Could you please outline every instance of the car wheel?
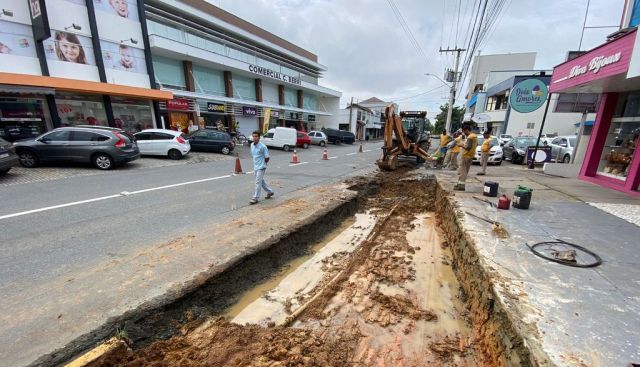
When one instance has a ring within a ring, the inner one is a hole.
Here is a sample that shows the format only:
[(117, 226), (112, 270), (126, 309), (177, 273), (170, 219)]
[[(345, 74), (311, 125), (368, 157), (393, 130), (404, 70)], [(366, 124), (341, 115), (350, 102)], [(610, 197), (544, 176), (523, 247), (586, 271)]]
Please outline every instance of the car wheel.
[(308, 143), (304, 143), (302, 147), (304, 148), (302, 149), (308, 149), (309, 145)]
[(168, 153), (168, 157), (173, 160), (178, 160), (182, 158), (182, 156), (181, 152), (176, 149), (170, 149)]
[(495, 165), (500, 166), (502, 164), (502, 160), (500, 162), (499, 160), (496, 164), (495, 162)]
[(513, 153), (511, 157), (511, 160), (512, 164), (518, 164), (519, 159), (517, 154), (515, 153)]
[(221, 151), (222, 154), (227, 155), (230, 153), (230, 148), (226, 146), (222, 148)]
[(571, 158), (569, 154), (566, 154), (563, 158), (562, 162), (567, 164), (571, 162), (570, 161)]
[(284, 145), (283, 148), (283, 149), (285, 152), (289, 152), (290, 151), (290, 147), (288, 145)]
[(20, 151), (19, 153), (18, 151), (19, 160), (20, 164), (25, 167), (30, 168), (36, 167), (38, 165), (39, 161), (37, 157), (33, 152), (29, 151)]
[(323, 147), (327, 144), (326, 143), (325, 141), (320, 141), (319, 146)]
[(114, 164), (113, 160), (108, 154), (104, 153), (97, 153), (92, 157), (92, 161), (95, 167), (101, 170), (109, 170), (113, 168)]
[(10, 171), (11, 167), (9, 168), (5, 168), (7, 169), (0, 170), (0, 176), (4, 175)]

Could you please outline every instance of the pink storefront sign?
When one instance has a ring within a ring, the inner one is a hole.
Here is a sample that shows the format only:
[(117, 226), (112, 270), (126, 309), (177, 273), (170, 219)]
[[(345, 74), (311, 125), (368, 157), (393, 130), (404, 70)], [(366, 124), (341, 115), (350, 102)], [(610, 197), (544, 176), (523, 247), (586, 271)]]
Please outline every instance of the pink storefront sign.
[(635, 30), (615, 40), (602, 45), (572, 60), (566, 62), (555, 67), (549, 89), (549, 93), (557, 93), (569, 88), (585, 84), (600, 79), (620, 74), (626, 73), (628, 69), (637, 32)]

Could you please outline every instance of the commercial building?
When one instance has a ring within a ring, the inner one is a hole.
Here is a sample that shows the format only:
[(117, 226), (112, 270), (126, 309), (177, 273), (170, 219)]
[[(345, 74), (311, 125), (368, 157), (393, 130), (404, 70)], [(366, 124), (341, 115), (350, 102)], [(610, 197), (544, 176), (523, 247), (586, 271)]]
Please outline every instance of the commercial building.
[(309, 130), (324, 125), (338, 125), (340, 92), (319, 85), (318, 80), (327, 68), (319, 63), (316, 55), (297, 46), (202, 0), (160, 0), (156, 1), (116, 0), (0, 0), (0, 135), (10, 140), (34, 136), (56, 127), (82, 124), (115, 126), (134, 131), (153, 126), (187, 130), (190, 121), (201, 127), (214, 126), (219, 122), (232, 132), (237, 126), (244, 134), (269, 126), (291, 126)]
[(153, 101), (165, 101), (172, 98), (172, 93), (155, 89), (149, 48), (145, 32), (144, 12), (142, 6), (134, 1), (111, 3), (105, 0), (33, 0), (29, 1), (1, 0), (2, 15), (0, 19), (0, 136), (10, 141), (35, 136), (55, 127), (84, 124), (116, 126), (131, 130), (153, 127), (156, 122)]
[(162, 90), (171, 91), (176, 98), (159, 106), (164, 126), (186, 128), (190, 120), (201, 127), (223, 124), (230, 132), (237, 128), (246, 136), (253, 131), (276, 126), (290, 126), (306, 131), (338, 125), (340, 92), (319, 85), (318, 81), (327, 68), (319, 63), (316, 55), (202, 0), (147, 0), (144, 5), (148, 26), (149, 40), (156, 80)]
[(386, 119), (385, 112), (386, 107), (390, 104), (394, 105), (396, 113), (399, 113), (398, 106), (396, 103), (382, 101), (376, 97), (372, 97), (363, 101), (347, 105), (345, 109), (341, 110), (341, 122), (339, 125), (339, 129), (353, 132), (356, 136), (356, 139), (363, 140), (367, 138), (374, 139), (382, 137)]
[(386, 114), (385, 116), (386, 106), (393, 105), (395, 113), (399, 113), (399, 107), (397, 103), (389, 101), (382, 101), (376, 97), (372, 97), (359, 103), (362, 106), (368, 108), (373, 111), (374, 115), (372, 121), (365, 126), (366, 132), (370, 138), (382, 138), (384, 131), (384, 127), (386, 120)]
[[(640, 180), (640, 154), (637, 148), (640, 143), (640, 39), (637, 35), (637, 30), (634, 23), (632, 28), (625, 28), (609, 36), (607, 42), (571, 60), (565, 62), (555, 67), (550, 87), (550, 93), (558, 93), (562, 96), (567, 93), (599, 93), (599, 103), (585, 157), (579, 172), (579, 178), (635, 195), (640, 195), (638, 191)], [(635, 2), (629, 2), (625, 13), (640, 13), (638, 9), (632, 9)], [(628, 21), (640, 18), (640, 14), (622, 17)]]
[[(507, 134), (515, 136), (538, 136), (545, 109), (544, 106), (530, 113), (521, 113), (512, 109), (509, 104), (510, 91), (520, 82), (527, 79), (536, 79), (542, 81), (545, 85), (549, 86), (551, 79), (551, 70), (530, 70), (528, 71), (490, 72), (487, 81), (487, 88), (485, 92), (481, 92), (485, 105), (476, 107), (475, 114), (482, 113), (486, 121), (478, 123), (478, 127), (482, 130), (488, 130), (495, 134)], [(572, 93), (552, 96), (544, 128), (543, 134), (556, 135), (575, 135), (575, 124), (583, 118), (583, 113), (587, 112), (586, 120), (594, 119), (599, 94), (585, 94)]]
[(532, 70), (535, 64), (536, 56), (535, 52), (527, 53), (509, 53), (507, 54), (479, 55), (474, 56), (472, 61), (468, 87), (465, 95), (467, 100), (471, 101), (477, 92), (481, 92), (487, 89), (487, 82), (491, 83), (489, 76), (489, 72), (504, 71)]

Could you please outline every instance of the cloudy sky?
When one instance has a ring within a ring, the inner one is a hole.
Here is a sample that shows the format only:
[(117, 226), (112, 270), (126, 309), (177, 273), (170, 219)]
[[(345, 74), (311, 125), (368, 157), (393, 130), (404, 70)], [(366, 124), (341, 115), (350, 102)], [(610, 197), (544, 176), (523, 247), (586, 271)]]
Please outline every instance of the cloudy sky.
[[(421, 109), (436, 111), (439, 105), (447, 102), (448, 90), (437, 78), (423, 75), (430, 72), (442, 77), (445, 68), (454, 66), (454, 55), (441, 55), (438, 48), (466, 47), (469, 32), (472, 11), (478, 0), (231, 0), (207, 0), (214, 4), (318, 55), (320, 63), (329, 67), (319, 84), (343, 91), (342, 107), (353, 97), (359, 101), (374, 96), (386, 100), (396, 100), (404, 110)], [(542, 0), (536, 1), (506, 0), (505, 5), (480, 48), (482, 54), (529, 52), (537, 52), (536, 68), (549, 69), (563, 61), (567, 51), (578, 49), (588, 0)], [(619, 25), (624, 0), (591, 0), (586, 25), (591, 26)], [(606, 36), (617, 29), (585, 29), (582, 50), (589, 49), (603, 43)], [(420, 47), (415, 46), (392, 10), (392, 3), (396, 6)], [(489, 9), (493, 3), (500, 0), (489, 0)], [(460, 98), (456, 104), (465, 103)]]

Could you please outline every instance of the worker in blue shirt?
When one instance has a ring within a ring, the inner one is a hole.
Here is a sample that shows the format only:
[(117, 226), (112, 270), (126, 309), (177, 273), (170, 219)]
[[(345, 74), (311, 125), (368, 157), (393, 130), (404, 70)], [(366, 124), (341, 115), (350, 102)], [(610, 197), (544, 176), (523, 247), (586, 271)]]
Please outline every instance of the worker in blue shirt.
[(260, 196), (261, 188), (262, 188), (267, 192), (266, 199), (270, 198), (274, 195), (274, 191), (270, 188), (264, 179), (264, 175), (270, 158), (268, 149), (264, 144), (260, 142), (260, 132), (254, 131), (252, 134), (252, 138), (253, 142), (250, 147), (253, 160), (255, 180), (255, 190), (254, 195), (250, 202), (252, 205), (257, 203)]

